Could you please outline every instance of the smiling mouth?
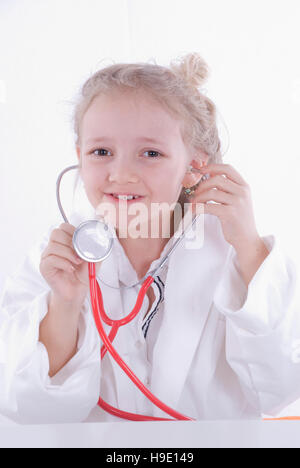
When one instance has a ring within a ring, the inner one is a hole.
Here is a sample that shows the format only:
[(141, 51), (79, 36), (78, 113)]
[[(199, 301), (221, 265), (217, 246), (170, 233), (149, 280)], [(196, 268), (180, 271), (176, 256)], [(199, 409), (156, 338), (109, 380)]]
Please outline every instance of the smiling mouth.
[(146, 197), (142, 196), (132, 195), (126, 195), (108, 194), (106, 192), (105, 197), (106, 195), (109, 199), (119, 202), (117, 201), (122, 201), (131, 202), (140, 200)]

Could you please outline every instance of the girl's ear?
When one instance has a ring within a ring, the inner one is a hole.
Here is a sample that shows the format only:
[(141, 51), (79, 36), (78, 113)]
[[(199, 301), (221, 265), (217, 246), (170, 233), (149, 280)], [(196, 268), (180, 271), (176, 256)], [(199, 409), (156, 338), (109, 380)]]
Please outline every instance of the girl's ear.
[(202, 179), (203, 175), (203, 174), (195, 172), (194, 172), (189, 168), (193, 168), (198, 169), (206, 165), (208, 161), (208, 157), (209, 156), (202, 152), (192, 160), (187, 168), (186, 173), (182, 182), (183, 186), (187, 188), (192, 187), (197, 184)]
[(182, 181), (182, 183), (183, 187), (188, 188), (192, 187), (198, 183), (203, 176), (203, 175), (196, 174), (192, 172), (189, 170), (188, 169)]

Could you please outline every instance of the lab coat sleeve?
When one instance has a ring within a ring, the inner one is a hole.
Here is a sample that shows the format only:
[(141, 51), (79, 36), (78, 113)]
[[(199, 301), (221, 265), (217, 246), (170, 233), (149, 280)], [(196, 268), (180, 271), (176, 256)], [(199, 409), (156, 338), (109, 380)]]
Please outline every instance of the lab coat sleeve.
[(89, 309), (89, 301), (87, 297), (81, 311), (79, 323), (79, 336), (77, 354), (54, 376), (49, 378), (49, 360), (46, 348), (39, 340), (39, 326), (48, 311), (50, 288), (40, 273), (39, 268), (41, 254), (47, 245), (50, 233), (55, 226), (53, 225), (39, 244), (34, 247), (15, 273), (7, 278), (0, 301), (0, 414), (18, 423), (25, 424), (56, 423), (80, 422), (86, 419), (91, 410), (97, 403), (99, 397), (100, 379), (100, 342), (94, 326), (91, 322), (92, 318)]
[(275, 415), (288, 405), (300, 397), (300, 320), (299, 273), (294, 262), (282, 248), (278, 239), (274, 235), (261, 237), (270, 253), (259, 268), (247, 288), (240, 273), (237, 255), (234, 249), (230, 249), (228, 257), (221, 278), (214, 295), (214, 303), (217, 308), (226, 318), (226, 355), (227, 361), (238, 377), (246, 397), (262, 414)]

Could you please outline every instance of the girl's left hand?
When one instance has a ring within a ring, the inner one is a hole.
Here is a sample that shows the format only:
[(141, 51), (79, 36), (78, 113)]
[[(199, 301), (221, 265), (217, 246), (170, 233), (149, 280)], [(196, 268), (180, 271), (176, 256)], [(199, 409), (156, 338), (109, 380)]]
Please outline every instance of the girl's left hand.
[[(256, 226), (253, 209), (250, 188), (249, 186), (239, 173), (230, 164), (210, 164), (206, 166), (197, 167), (197, 162), (193, 160), (193, 165), (204, 174), (209, 174), (210, 178), (201, 182), (199, 186), (189, 200), (193, 206), (198, 203), (203, 204), (204, 212), (217, 216), (220, 220), (224, 236), (227, 242), (231, 244), (238, 251), (259, 240), (260, 238)], [(209, 201), (213, 201), (218, 204), (206, 203)]]

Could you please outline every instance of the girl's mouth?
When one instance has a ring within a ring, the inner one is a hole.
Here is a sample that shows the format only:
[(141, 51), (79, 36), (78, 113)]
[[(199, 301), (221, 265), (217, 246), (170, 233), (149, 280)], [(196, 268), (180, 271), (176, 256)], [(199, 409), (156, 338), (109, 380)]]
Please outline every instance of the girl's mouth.
[(137, 202), (145, 198), (144, 196), (132, 196), (109, 194), (106, 193), (105, 196), (111, 201), (115, 203), (124, 202), (124, 201), (129, 204), (135, 202)]

